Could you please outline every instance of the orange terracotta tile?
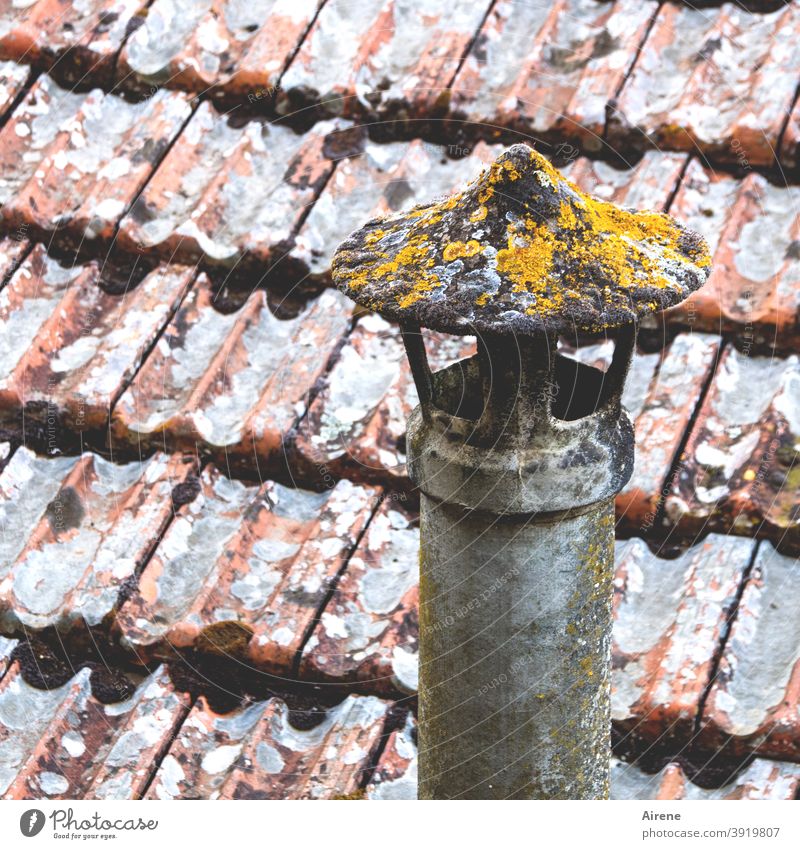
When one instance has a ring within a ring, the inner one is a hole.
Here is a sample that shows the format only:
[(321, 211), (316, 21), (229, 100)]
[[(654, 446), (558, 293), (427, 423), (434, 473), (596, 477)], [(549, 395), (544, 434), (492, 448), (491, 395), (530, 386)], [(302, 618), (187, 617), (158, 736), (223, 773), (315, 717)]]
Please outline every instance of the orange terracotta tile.
[(144, 84), (164, 85), (201, 94), (225, 95), (247, 105), (271, 100), (284, 70), (311, 23), (322, 0), (270, 0), (266, 2), (246, 4), (228, 0), (155, 0), (142, 14), (141, 23), (126, 42), (117, 67), (117, 79), (122, 87), (130, 86), (134, 78)]
[(164, 751), (190, 708), (188, 697), (174, 690), (163, 668), (158, 669), (140, 684), (131, 698), (115, 704), (103, 705), (91, 695), (89, 668), (82, 669), (73, 679), (62, 686), (47, 690), (36, 690), (23, 680), (17, 665), (0, 681), (0, 748), (5, 766), (0, 775), (0, 797), (9, 799), (136, 799), (143, 793)]
[(0, 184), (1, 217), (9, 229), (27, 227), (39, 234), (68, 231), (68, 241), (76, 247), (98, 239), (110, 243), (117, 225), (154, 170), (164, 152), (192, 112), (186, 95), (161, 90), (135, 104), (96, 89), (84, 95), (64, 91), (45, 76), (39, 79), (0, 132), (0, 163), (5, 168)]
[(147, 274), (141, 282), (132, 279), (130, 290), (116, 296), (102, 288), (104, 269), (96, 261), (66, 269), (47, 254), (43, 245), (36, 246), (0, 294), (0, 326), (4, 331), (0, 349), (0, 363), (4, 375), (0, 381), (0, 418), (30, 429), (31, 423), (52, 430), (48, 437), (60, 444), (60, 432), (65, 428), (72, 433), (106, 427), (112, 405), (127, 386), (160, 331), (168, 321), (195, 274), (191, 268), (165, 265)]
[(611, 800), (682, 800), (697, 801), (720, 800), (793, 800), (800, 786), (800, 766), (792, 763), (757, 758), (747, 767), (722, 786), (717, 788), (707, 789), (692, 783), (678, 763), (671, 763), (655, 774), (646, 774), (636, 766), (612, 759), (611, 774)]
[(418, 679), (418, 593), (419, 531), (415, 521), (398, 500), (387, 498), (376, 513), (358, 547), (348, 562), (347, 568), (320, 617), (320, 621), (306, 644), (300, 666), (300, 677), (340, 682), (356, 682), (369, 692), (387, 694), (416, 692)]
[(463, 132), (491, 138), (509, 131), (531, 138), (548, 138), (563, 144), (566, 139), (574, 139), (586, 151), (602, 150), (607, 106), (613, 99), (635, 59), (637, 50), (659, 6), (645, 0), (623, 0), (599, 4), (593, 0), (524, 0), (502, 0), (494, 5), (454, 81), (449, 107), (455, 124), (466, 122)]
[(784, 359), (749, 356), (729, 347), (725, 351), (693, 427), (678, 465), (678, 473), (665, 500), (666, 521), (684, 533), (696, 533), (706, 529), (749, 536), (762, 536), (787, 544), (796, 544), (800, 538), (800, 499), (797, 483), (797, 454), (800, 437), (800, 416), (798, 411), (800, 363), (796, 354)]
[(0, 626), (4, 633), (52, 627), (64, 632), (78, 625), (97, 626), (116, 609), (121, 591), (147, 560), (153, 545), (173, 517), (172, 493), (175, 487), (183, 484), (194, 470), (194, 461), (178, 456), (170, 457), (158, 454), (148, 460), (117, 465), (88, 452), (80, 457), (43, 458), (20, 446), (0, 476), (0, 564)]
[(130, 30), (135, 26), (139, 15), (147, 5), (146, 0), (104, 0), (100, 2), (66, 2), (62, 0), (29, 0), (29, 2), (5, 2), (0, 9), (0, 59), (8, 59), (55, 69), (62, 78), (70, 82), (109, 82), (117, 54)]
[(129, 251), (158, 254), (167, 259), (237, 266), (249, 258), (256, 260), (262, 273), (285, 254), (302, 219), (336, 166), (330, 149), (346, 125), (324, 123), (302, 136), (283, 126), (252, 121), (240, 128), (234, 127), (208, 103), (203, 102), (121, 225), (119, 244)]
[(350, 695), (339, 705), (328, 710), (319, 725), (306, 729), (294, 727), (288, 704), (277, 698), (252, 704), (227, 715), (216, 715), (202, 698), (194, 707), (160, 766), (147, 795), (148, 799), (329, 799), (359, 792), (371, 763), (371, 758), (380, 743), (390, 703), (371, 697)]
[(726, 751), (745, 754), (753, 751), (765, 756), (800, 760), (800, 624), (797, 614), (800, 561), (794, 557), (778, 553), (770, 543), (762, 543), (746, 586), (706, 704), (701, 726), (701, 738), (706, 744), (716, 747), (725, 746)]
[(186, 298), (131, 384), (114, 408), (111, 424), (115, 441), (132, 446), (171, 446), (192, 451), (199, 447), (219, 458), (221, 464), (278, 461), (283, 439), (306, 408), (308, 396), (349, 327), (352, 305), (340, 294), (328, 290), (305, 306), (295, 318), (279, 319), (270, 310), (264, 290), (256, 290), (238, 312), (225, 314), (218, 312), (206, 280), (202, 276)]
[(718, 649), (736, 598), (737, 590), (753, 555), (755, 542), (741, 537), (710, 535), (706, 540), (691, 547), (676, 559), (663, 559), (654, 555), (640, 538), (617, 543), (612, 654), (613, 662), (611, 707), (613, 720), (618, 728), (651, 741), (686, 739), (691, 736)]
[(208, 648), (226, 653), (223, 623), (234, 623), (252, 636), (246, 650), (247, 661), (258, 668), (288, 674), (331, 585), (375, 507), (375, 492), (344, 481), (319, 494), (268, 482), (258, 488), (225, 478), (211, 466), (202, 472), (200, 494), (181, 510), (139, 578), (138, 586), (117, 616), (124, 643), (137, 650), (157, 650), (166, 646)]
[(353, 116), (375, 121), (397, 121), (414, 131), (418, 119), (442, 113), (447, 97), (447, 88), (491, 4), (486, 1), (454, 4), (439, 0), (427, 0), (423, 9), (397, 0), (351, 0), (325, 4), (281, 81), (277, 104), (279, 113), (299, 123), (307, 123), (320, 116)]
[(749, 12), (734, 3), (725, 3), (718, 8), (696, 8), (689, 4), (669, 2), (662, 5), (632, 72), (625, 83), (609, 121), (610, 142), (621, 150), (631, 145), (653, 144), (670, 149), (697, 150), (721, 160), (747, 166), (770, 165), (775, 159), (780, 134), (793, 103), (798, 80), (794, 49), (800, 22), (800, 9), (794, 4), (781, 5), (775, 12)]

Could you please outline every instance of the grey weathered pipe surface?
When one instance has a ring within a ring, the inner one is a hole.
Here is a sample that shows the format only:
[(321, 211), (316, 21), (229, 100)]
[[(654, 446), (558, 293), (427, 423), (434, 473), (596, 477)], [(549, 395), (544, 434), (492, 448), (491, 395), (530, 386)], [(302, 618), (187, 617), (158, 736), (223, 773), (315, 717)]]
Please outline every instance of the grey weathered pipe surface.
[[(426, 377), (429, 396), (410, 416), (408, 428), (408, 472), (421, 491), (419, 795), (423, 798), (607, 799), (610, 750), (610, 649), (615, 495), (630, 476), (633, 459), (633, 427), (619, 400), (633, 346), (633, 334), (619, 338), (611, 368), (604, 374), (555, 354), (555, 339), (522, 343), (517, 355), (501, 340), (482, 341), (478, 356)], [(413, 364), (415, 347), (407, 342)]]
[(598, 799), (607, 797), (610, 745), (609, 676), (614, 513), (612, 498), (574, 515), (562, 514), (546, 519), (469, 515), (461, 508), (422, 498), (421, 596), (420, 748), (420, 798)]

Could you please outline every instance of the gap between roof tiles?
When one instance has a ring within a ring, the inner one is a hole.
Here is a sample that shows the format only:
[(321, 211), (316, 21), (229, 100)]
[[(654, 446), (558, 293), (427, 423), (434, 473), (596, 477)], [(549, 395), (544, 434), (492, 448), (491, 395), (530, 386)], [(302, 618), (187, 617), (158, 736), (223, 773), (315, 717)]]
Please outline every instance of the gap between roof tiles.
[[(655, 515), (647, 536), (654, 535), (658, 540), (660, 545), (668, 547), (670, 543), (685, 544), (685, 539), (676, 533), (676, 540), (670, 540), (676, 529), (672, 526), (668, 526), (666, 536), (658, 531), (664, 527), (664, 507), (666, 499), (680, 470), (684, 451), (694, 428), (706, 397), (717, 373), (719, 363), (726, 348), (730, 343), (723, 339), (714, 357), (712, 366), (707, 375), (672, 459), (669, 471), (658, 496), (658, 501), (654, 511)], [(693, 535), (690, 539), (697, 539), (700, 535)]]
[(765, 542), (758, 542), (754, 547), (749, 561), (743, 573), (733, 602), (727, 613), (725, 624), (712, 660), (709, 676), (699, 701), (694, 730), (694, 736), (697, 737), (701, 733), (704, 712), (712, 689), (719, 673), (721, 661), (735, 621), (739, 615), (740, 605), (745, 589), (750, 581), (753, 574), (754, 565), (760, 549), (765, 546)]

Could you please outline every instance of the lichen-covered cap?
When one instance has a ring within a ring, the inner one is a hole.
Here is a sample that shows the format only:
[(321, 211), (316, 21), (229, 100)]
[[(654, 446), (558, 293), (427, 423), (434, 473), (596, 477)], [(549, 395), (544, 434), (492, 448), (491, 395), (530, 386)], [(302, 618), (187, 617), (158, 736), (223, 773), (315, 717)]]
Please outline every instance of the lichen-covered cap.
[(332, 262), (335, 285), (358, 303), (391, 319), (451, 333), (568, 333), (577, 330), (596, 332), (634, 322), (639, 316), (678, 304), (705, 282), (710, 271), (710, 255), (704, 239), (663, 213), (628, 210), (588, 196), (566, 180), (543, 156), (524, 144), (512, 146), (460, 194), (369, 222), (340, 245)]

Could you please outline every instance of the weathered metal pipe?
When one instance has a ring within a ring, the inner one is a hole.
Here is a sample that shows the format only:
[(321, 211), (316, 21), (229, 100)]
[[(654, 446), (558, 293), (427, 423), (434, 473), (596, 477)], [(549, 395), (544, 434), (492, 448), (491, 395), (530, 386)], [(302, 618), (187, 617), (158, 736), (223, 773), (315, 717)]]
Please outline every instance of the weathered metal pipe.
[[(419, 791), (421, 798), (537, 798), (590, 799), (607, 797), (610, 726), (609, 685), (614, 523), (613, 497), (629, 477), (633, 461), (633, 428), (619, 401), (620, 384), (586, 367), (536, 349), (521, 352), (541, 364), (525, 378), (515, 369), (491, 369), (502, 388), (499, 392), (519, 399), (500, 420), (491, 416), (478, 444), (467, 444), (470, 427), (456, 413), (476, 392), (481, 402), (482, 352), (472, 361), (434, 375), (434, 403), (426, 414), (420, 406), (409, 419), (408, 446), (409, 473), (421, 492), (420, 674)], [(632, 347), (628, 339), (616, 349), (625, 366)], [(563, 387), (574, 394), (571, 410), (563, 405)], [(586, 412), (585, 406), (598, 407), (582, 419), (556, 419)]]
[[(606, 798), (608, 790), (610, 735), (609, 699), (614, 497), (629, 479), (633, 465), (633, 427), (621, 404), (622, 389), (635, 344), (637, 317), (677, 303), (705, 282), (710, 262), (704, 241), (661, 213), (635, 213), (583, 195), (536, 152), (520, 144), (508, 150), (462, 194), (368, 224), (339, 247), (333, 266), (335, 283), (361, 304), (399, 322), (421, 403), (408, 420), (408, 469), (421, 497), (419, 794), (423, 798)], [(430, 373), (421, 328), (478, 336), (478, 354), (441, 371)], [(606, 373), (557, 354), (558, 336), (610, 332), (616, 336), (614, 359)]]

